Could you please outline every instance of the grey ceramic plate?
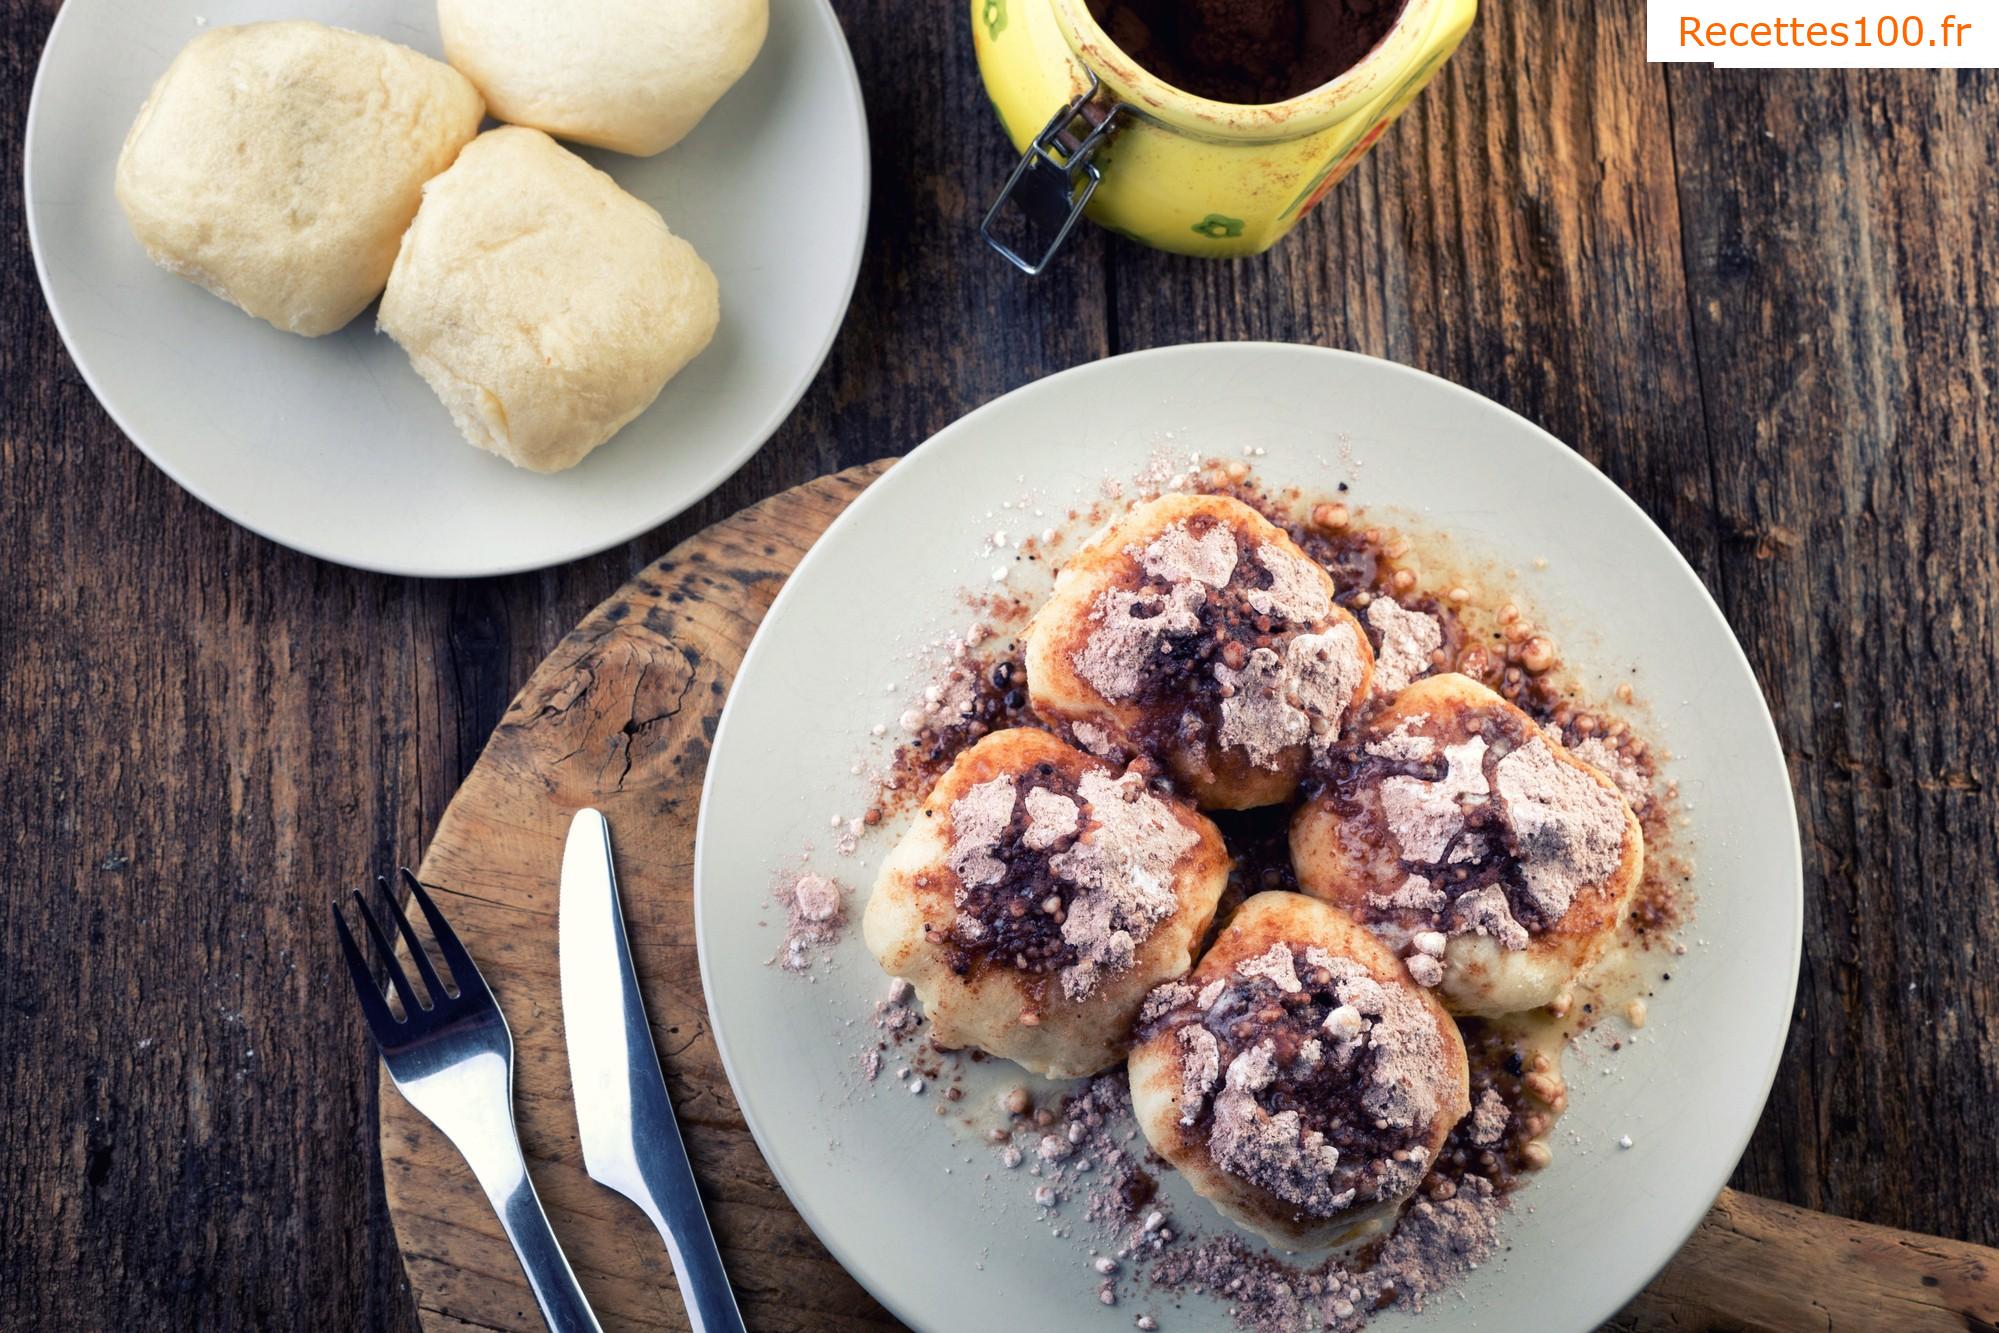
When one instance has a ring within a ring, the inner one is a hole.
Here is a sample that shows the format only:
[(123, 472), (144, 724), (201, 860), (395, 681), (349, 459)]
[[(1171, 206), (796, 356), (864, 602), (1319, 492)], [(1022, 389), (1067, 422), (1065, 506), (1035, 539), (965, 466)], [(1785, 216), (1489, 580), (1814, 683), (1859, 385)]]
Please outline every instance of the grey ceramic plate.
[[(1517, 588), (1599, 693), (1628, 678), (1655, 711), (1651, 733), (1673, 752), (1700, 899), (1696, 916), (1638, 1041), (1571, 1068), (1572, 1106), (1555, 1133), (1556, 1163), (1529, 1183), (1505, 1224), (1510, 1250), (1421, 1315), (1382, 1320), (1382, 1327), (1584, 1330), (1613, 1313), (1672, 1256), (1725, 1182), (1760, 1113), (1784, 1042), (1802, 938), (1801, 861), (1787, 772), (1760, 691), (1728, 626), (1684, 559), (1626, 495), (1553, 437), (1477, 395), (1415, 371), (1359, 356), (1286, 345), (1186, 346), (1103, 361), (1024, 387), (953, 424), (897, 465), (831, 527), (781, 593), (748, 654), (716, 737), (701, 816), (696, 875), (697, 926), (707, 997), (724, 1060), (752, 1130), (795, 1204), (840, 1260), (902, 1319), (928, 1330), (1130, 1329), (1135, 1313), (1153, 1308), (1164, 1328), (1227, 1327), (1220, 1306), (1127, 1300), (1114, 1310), (1095, 1306), (1085, 1247), (1036, 1223), (1027, 1178), (995, 1168), (990, 1153), (890, 1080), (857, 1090), (854, 1057), (884, 982), (853, 928), (812, 982), (768, 966), (783, 925), (766, 898), (775, 871), (815, 843), (810, 863), (847, 885), (856, 917), (889, 835), (838, 855), (828, 820), (863, 808), (867, 789), (850, 768), (891, 744), (912, 648), (966, 621), (957, 593), (988, 581), (1000, 559), (981, 551), (986, 535), (1095, 496), (1105, 475), (1130, 476), (1160, 447), (1237, 457), (1248, 447), (1264, 480), (1324, 492), (1347, 479), (1356, 503), (1398, 506), (1452, 535), (1460, 554), (1519, 569)], [(1221, 1228), (1211, 1211), (1171, 1177), (1163, 1188), (1177, 1216)], [(977, 1065), (967, 1100), (1019, 1077), (1010, 1065)], [(1046, 499), (1024, 517), (1011, 503), (1027, 491)]]
[(87, 381), (123, 431), (177, 483), (230, 518), (280, 543), (347, 565), (410, 575), (467, 576), (541, 567), (593, 553), (656, 526), (701, 498), (750, 457), (790, 411), (821, 364), (848, 306), (866, 229), (869, 159), (862, 101), (850, 54), (826, 0), (773, 0), (769, 37), (754, 66), (683, 143), (653, 159), (588, 150), (583, 154), (657, 209), (712, 265), (720, 281), (724, 317), (714, 342), (641, 417), (574, 470), (550, 478), (521, 471), (462, 442), (443, 408), (366, 311), (342, 332), (313, 341), (282, 333), (152, 266), (128, 230), (112, 190), (114, 164), (127, 129), (153, 82), (201, 27), (279, 18), (314, 18), (439, 53), (432, 4), (369, 0), (68, 0), (57, 17), (37, 79), (26, 132), (26, 206), (38, 270), (60, 333)]

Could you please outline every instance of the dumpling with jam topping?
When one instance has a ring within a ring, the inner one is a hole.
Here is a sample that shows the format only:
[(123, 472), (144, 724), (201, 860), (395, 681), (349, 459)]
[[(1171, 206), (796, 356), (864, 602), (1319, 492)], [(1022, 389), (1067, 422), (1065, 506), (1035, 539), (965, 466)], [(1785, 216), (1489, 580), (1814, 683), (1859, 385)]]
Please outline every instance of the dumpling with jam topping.
[(1086, 544), (1059, 572), (1053, 593), (1028, 629), (1025, 658), (1030, 700), (1040, 718), (1069, 729), (1083, 747), (1099, 754), (1146, 754), (1159, 761), (1206, 808), (1243, 809), (1282, 802), (1292, 796), (1311, 750), (1337, 739), (1355, 703), (1367, 696), (1374, 662), (1368, 638), (1351, 614), (1335, 603), (1332, 578), (1276, 526), (1239, 500), (1209, 495), (1170, 495), (1136, 507)]
[(1430, 1170), (1453, 1127), (1470, 1109), (1467, 1055), (1458, 1028), (1432, 994), (1414, 984), (1392, 952), (1345, 913), (1300, 894), (1267, 891), (1244, 901), (1189, 977), (1158, 988), (1146, 1001), (1129, 1067), (1135, 1115), (1151, 1146), (1229, 1219), (1289, 1250), (1355, 1246), (1387, 1231)]
[(1402, 955), (1419, 983), (1434, 986), (1454, 1013), (1493, 1016), (1547, 1005), (1599, 958), (1622, 924), (1641, 874), (1644, 851), (1640, 824), (1613, 781), (1579, 759), (1501, 696), (1460, 674), (1424, 678), (1400, 692), (1325, 760), (1317, 793), (1294, 816), (1289, 842), (1300, 888), (1351, 913)]
[(863, 917), (865, 941), (885, 970), (912, 983), (942, 1047), (976, 1047), (1052, 1078), (1098, 1073), (1121, 1058), (1142, 999), (1155, 985), (1186, 973), (1210, 924), (1228, 876), (1229, 858), (1218, 830), (1185, 801), (1154, 789), (1141, 773), (1089, 756), (1038, 729), (994, 732), (963, 753), (937, 784), (880, 872)]

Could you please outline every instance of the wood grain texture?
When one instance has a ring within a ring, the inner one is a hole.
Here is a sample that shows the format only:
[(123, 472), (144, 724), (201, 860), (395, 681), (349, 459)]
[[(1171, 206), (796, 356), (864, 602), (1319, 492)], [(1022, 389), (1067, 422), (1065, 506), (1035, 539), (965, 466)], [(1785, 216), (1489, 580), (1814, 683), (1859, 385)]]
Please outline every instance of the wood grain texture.
[[(685, 1319), (665, 1252), (637, 1210), (589, 1179), (581, 1159), (560, 1018), (554, 878), (571, 814), (591, 804), (610, 820), (630, 940), (670, 1090), (748, 1324), (759, 1330), (832, 1330), (889, 1325), (888, 1317), (824, 1251), (770, 1174), (737, 1108), (708, 1025), (693, 932), (692, 884), (695, 820), (710, 740), (741, 657), (778, 588), (825, 526), (888, 464), (882, 463), (820, 479), (774, 497), (705, 530), (644, 570), (567, 635), (516, 698), (440, 821), (420, 872), (506, 1010), (516, 1043), (516, 1105), (524, 1148), (552, 1222), (599, 1315), (612, 1327), (685, 1328)], [(380, 1106), (386, 1186), (425, 1327), (535, 1328), (541, 1323), (498, 1221), (450, 1142), (392, 1092)]]
[(1999, 82), (1991, 72), (1763, 74), (1646, 66), (1640, 0), (1488, 4), (1465, 47), (1359, 171), (1271, 256), (1227, 265), (1175, 261), (1087, 231), (1051, 277), (1026, 284), (982, 251), (973, 229), (1008, 157), (976, 80), (965, 4), (834, 0), (857, 56), (873, 132), (873, 223), (853, 310), (824, 372), (773, 442), (694, 512), (601, 556), (540, 574), (442, 585), (385, 579), (322, 566), (239, 531), (182, 494), (122, 440), (65, 358), (38, 294), (22, 224), (19, 153), (31, 77), (55, 0), (0, 0), (0, 468), (0, 887), (0, 1327), (415, 1327), (374, 1160), (375, 1064), (334, 980), (322, 905), (333, 892), (418, 853), (518, 687), (588, 609), (681, 539), (745, 505), (828, 471), (901, 451), (1000, 391), (1110, 351), (1213, 337), (1289, 337), (1385, 354), (1455, 378), (1553, 429), (1633, 492), (1716, 590), (1766, 686), (1797, 784), (1807, 843), (1808, 952), (1792, 1045), (1737, 1184), (1803, 1205), (1991, 1244), (1999, 1235), (1999, 978), (1990, 966), (1999, 916), (1995, 366), (1999, 366)]
[(1884, 1223), (1989, 1241), (1999, 1232), (1999, 1131), (1988, 1125), (1999, 1071), (1999, 751), (1999, 295), (1999, 81), (1990, 70), (1958, 74), (1840, 73), (1809, 77), (1676, 70), (1671, 86), (1692, 311), (1722, 562), (1717, 594), (1767, 689), (1798, 793), (1807, 875), (1805, 955), (1796, 1022), (1770, 1107), (1739, 1177), (1748, 1188)]
[(1641, 1297), (1606, 1326), (1607, 1333), (1684, 1333), (1688, 1330), (1755, 1330), (1759, 1333), (1861, 1333), (1889, 1329), (1902, 1333), (1990, 1333), (1999, 1328), (1999, 1250), (1844, 1220), (1726, 1189), (1682, 1252)]

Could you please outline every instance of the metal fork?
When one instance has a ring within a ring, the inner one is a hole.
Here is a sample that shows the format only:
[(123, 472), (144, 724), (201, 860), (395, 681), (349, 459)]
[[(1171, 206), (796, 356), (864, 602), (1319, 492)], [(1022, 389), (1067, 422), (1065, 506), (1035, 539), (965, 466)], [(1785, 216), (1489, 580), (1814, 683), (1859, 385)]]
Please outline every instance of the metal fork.
[(351, 894), (405, 1013), (398, 1021), (373, 979), (337, 901), (331, 906), (336, 930), (368, 1026), (397, 1091), (452, 1141), (469, 1164), (496, 1211), (520, 1261), (547, 1325), (558, 1333), (601, 1329), (549, 1224), (525, 1166), (512, 1110), (513, 1041), (504, 1017), (475, 964), (415, 876), (405, 868), (400, 873), (427, 920), (457, 990), (446, 990), (410, 923), (382, 878), (376, 883), (426, 988), (428, 1004), (421, 1003), (361, 891)]

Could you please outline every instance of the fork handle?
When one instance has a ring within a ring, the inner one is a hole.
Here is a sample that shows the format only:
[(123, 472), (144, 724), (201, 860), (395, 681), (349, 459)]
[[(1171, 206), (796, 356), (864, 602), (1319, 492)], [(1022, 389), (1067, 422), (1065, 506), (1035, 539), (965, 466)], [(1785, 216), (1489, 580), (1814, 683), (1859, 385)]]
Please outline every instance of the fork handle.
[(554, 1234), (522, 1161), (510, 1181), (481, 1181), (516, 1252), (542, 1314), (552, 1333), (603, 1333), (599, 1324)]

